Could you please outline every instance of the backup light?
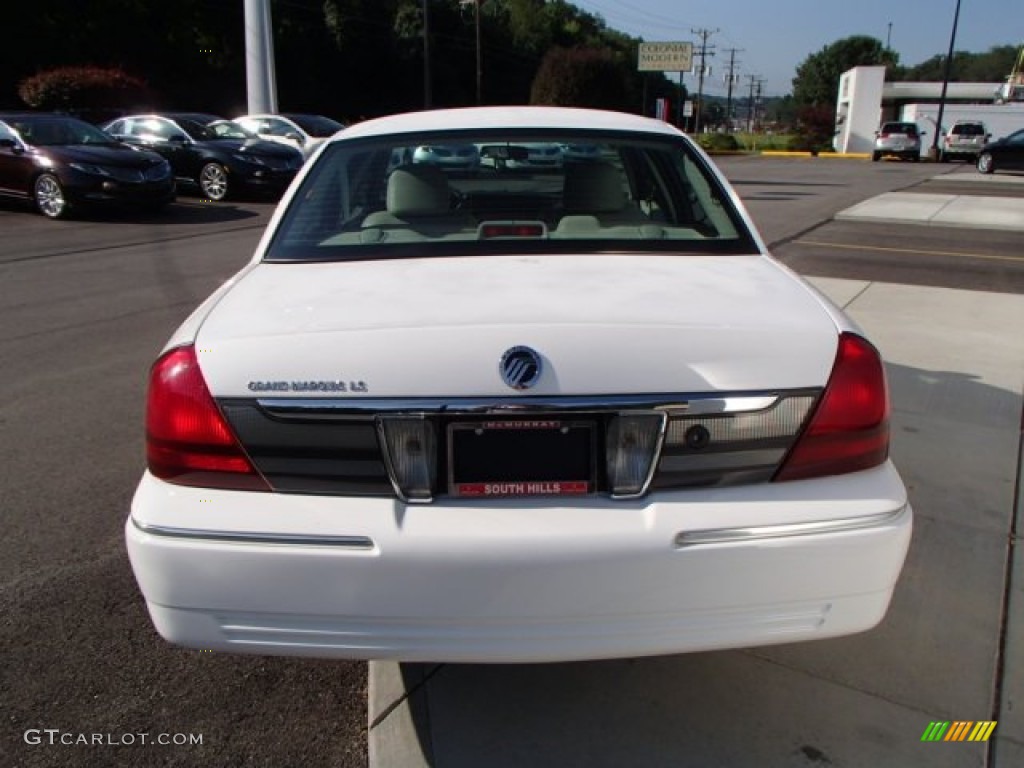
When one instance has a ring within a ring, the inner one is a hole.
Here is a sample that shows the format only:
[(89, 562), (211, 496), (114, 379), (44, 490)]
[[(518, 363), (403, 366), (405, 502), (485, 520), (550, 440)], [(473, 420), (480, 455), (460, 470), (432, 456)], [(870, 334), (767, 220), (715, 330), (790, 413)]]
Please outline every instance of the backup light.
[(607, 430), (606, 465), (609, 485), (613, 497), (622, 498), (636, 497), (643, 494), (653, 473), (654, 464), (659, 453), (665, 429), (666, 417), (661, 414), (619, 414), (611, 419)]
[(397, 494), (405, 501), (422, 503), (431, 501), (436, 474), (436, 439), (433, 423), (421, 417), (380, 417), (377, 423), (388, 473)]

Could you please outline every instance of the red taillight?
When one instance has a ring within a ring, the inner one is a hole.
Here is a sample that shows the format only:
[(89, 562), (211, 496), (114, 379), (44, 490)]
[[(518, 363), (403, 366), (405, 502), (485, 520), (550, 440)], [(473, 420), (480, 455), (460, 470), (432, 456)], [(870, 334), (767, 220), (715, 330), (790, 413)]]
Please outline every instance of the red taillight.
[(269, 487), (248, 459), (208, 390), (192, 345), (173, 349), (158, 359), (151, 370), (147, 402), (146, 425), (147, 459), (150, 472), (160, 478), (181, 485), (267, 491)]
[(889, 402), (883, 365), (877, 350), (867, 341), (855, 334), (843, 333), (840, 337), (837, 355), (828, 384), (809, 422), (776, 475), (775, 479), (781, 481), (848, 473), (876, 466), (887, 460), (889, 444)]

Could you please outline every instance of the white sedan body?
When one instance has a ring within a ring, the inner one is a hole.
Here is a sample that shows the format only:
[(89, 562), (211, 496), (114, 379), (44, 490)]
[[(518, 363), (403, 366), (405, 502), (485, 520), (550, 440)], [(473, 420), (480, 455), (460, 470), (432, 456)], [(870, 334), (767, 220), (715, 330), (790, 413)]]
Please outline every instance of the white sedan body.
[(313, 115), (249, 114), (238, 117), (233, 121), (252, 133), (265, 140), (272, 141), (296, 148), (308, 159), (331, 135), (345, 126), (323, 116)]
[[(888, 402), (880, 357), (838, 308), (769, 257), (741, 203), (705, 155), (686, 137), (665, 123), (623, 114), (547, 108), (482, 108), (381, 118), (346, 129), (321, 150), (286, 194), (250, 264), (201, 306), (178, 331), (152, 369), (147, 419), (148, 468), (137, 489), (125, 530), (132, 565), (157, 631), (171, 642), (197, 648), (263, 654), (418, 661), (521, 662), (627, 657), (809, 640), (864, 631), (883, 619), (906, 554), (913, 520), (905, 489), (888, 456)], [(420, 164), (394, 165), (408, 147), (467, 141), (512, 155), (536, 143), (597, 145), (599, 157), (565, 164), (560, 173), (484, 169), (470, 178)]]

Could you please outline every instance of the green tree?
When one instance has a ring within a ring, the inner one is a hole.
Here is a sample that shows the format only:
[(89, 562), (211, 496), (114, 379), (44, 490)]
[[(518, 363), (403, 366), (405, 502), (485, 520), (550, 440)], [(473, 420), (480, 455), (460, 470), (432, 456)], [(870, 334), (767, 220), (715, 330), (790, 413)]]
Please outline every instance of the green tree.
[[(1012, 45), (991, 47), (986, 53), (972, 53), (958, 50), (954, 54), (950, 75), (951, 82), (987, 82), (994, 83), (1003, 82), (1010, 73), (1018, 52)], [(901, 81), (934, 82), (943, 80), (945, 59), (945, 55), (936, 55), (923, 62), (911, 67), (897, 67), (892, 74), (892, 79)]]
[(882, 42), (870, 36), (857, 35), (844, 38), (824, 47), (818, 52), (810, 55), (797, 67), (796, 76), (793, 80), (793, 94), (796, 104), (804, 106), (835, 106), (840, 77), (844, 72), (856, 66), (873, 65), (893, 66), (898, 63), (897, 53), (885, 48)]

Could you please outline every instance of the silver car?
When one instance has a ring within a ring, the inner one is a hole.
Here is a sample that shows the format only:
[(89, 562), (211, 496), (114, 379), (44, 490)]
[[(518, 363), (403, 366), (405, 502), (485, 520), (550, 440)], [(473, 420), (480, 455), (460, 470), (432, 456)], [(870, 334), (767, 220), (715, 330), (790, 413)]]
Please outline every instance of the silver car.
[(939, 158), (941, 162), (947, 162), (953, 158), (975, 160), (983, 146), (992, 138), (983, 122), (975, 120), (961, 120), (955, 122), (943, 139), (940, 148)]
[(925, 132), (919, 130), (915, 122), (885, 122), (875, 134), (875, 144), (872, 156), (872, 161), (877, 161), (886, 156), (892, 156), (916, 162), (920, 161), (921, 151), (921, 138)]

